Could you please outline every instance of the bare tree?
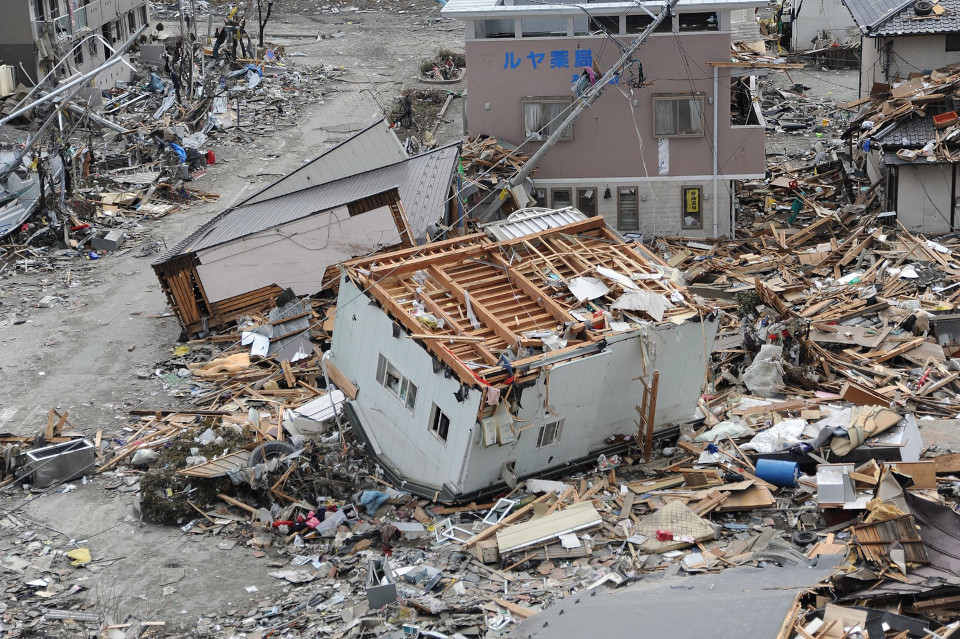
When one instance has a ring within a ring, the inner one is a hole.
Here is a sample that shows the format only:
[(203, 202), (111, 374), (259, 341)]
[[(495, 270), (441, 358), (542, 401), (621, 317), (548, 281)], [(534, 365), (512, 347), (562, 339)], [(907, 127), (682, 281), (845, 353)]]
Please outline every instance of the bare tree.
[(265, 27), (271, 16), (274, 0), (266, 0), (267, 4), (267, 9), (266, 14), (264, 17), (262, 6), (264, 0), (257, 0), (259, 34), (258, 47), (264, 47), (264, 33)]

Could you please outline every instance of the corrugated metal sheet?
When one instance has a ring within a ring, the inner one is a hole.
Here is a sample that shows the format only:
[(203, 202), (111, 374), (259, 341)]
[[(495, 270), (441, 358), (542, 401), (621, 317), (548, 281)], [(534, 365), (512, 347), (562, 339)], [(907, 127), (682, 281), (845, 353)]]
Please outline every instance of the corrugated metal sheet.
[(243, 201), (242, 205), (250, 204), (341, 179), (356, 174), (400, 162), (409, 158), (393, 131), (387, 125), (385, 119), (381, 119), (374, 124), (329, 150)]
[(867, 33), (869, 28), (888, 18), (907, 6), (911, 6), (914, 0), (843, 0), (851, 15), (862, 32)]
[(954, 33), (960, 31), (960, 0), (940, 0), (939, 4), (947, 11), (941, 15), (937, 16), (931, 15), (918, 20), (911, 3), (897, 11), (893, 12), (891, 16), (871, 31), (871, 35), (884, 36), (937, 34), (946, 33)]
[(551, 209), (535, 207), (518, 210), (508, 216), (505, 220), (493, 222), (482, 226), (483, 230), (492, 238), (498, 241), (504, 241), (577, 222), (587, 219), (585, 215), (573, 207), (568, 207), (561, 209)]
[(373, 195), (398, 187), (401, 199), (414, 237), (422, 235), (429, 224), (437, 221), (443, 215), (453, 174), (459, 157), (459, 144), (454, 144), (384, 167), (317, 186), (254, 203), (238, 206), (221, 213), (178, 244), (155, 263), (160, 264), (181, 255), (222, 244)]

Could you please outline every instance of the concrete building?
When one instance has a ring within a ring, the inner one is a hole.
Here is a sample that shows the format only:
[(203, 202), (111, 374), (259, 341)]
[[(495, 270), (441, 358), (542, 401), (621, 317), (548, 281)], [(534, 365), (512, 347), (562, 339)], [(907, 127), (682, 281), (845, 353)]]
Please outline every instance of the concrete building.
[[(764, 176), (764, 127), (731, 125), (731, 12), (765, 5), (758, 0), (681, 0), (670, 17), (641, 46), (624, 72), (577, 121), (542, 161), (533, 176), (537, 205), (555, 208), (574, 206), (588, 215), (602, 215), (617, 231), (672, 235), (711, 236), (730, 234), (733, 205), (732, 181)], [(563, 120), (564, 113), (576, 97), (571, 86), (589, 66), (599, 76), (617, 61), (626, 47), (653, 19), (664, 3), (607, 2), (586, 4), (524, 0), (448, 0), (441, 14), (466, 22), (467, 91), (465, 128), (469, 136), (490, 135), (522, 147), (521, 153), (532, 154)]]
[[(127, 40), (139, 27), (149, 22), (149, 0), (3, 0), (2, 15), (0, 22), (0, 64), (13, 66), (19, 82), (29, 86), (51, 70), (58, 60), (65, 58), (67, 62), (59, 68), (63, 77), (92, 70), (111, 56), (111, 48)], [(97, 77), (97, 85), (112, 86), (117, 80), (130, 81), (134, 74), (127, 65), (117, 64)]]
[(644, 390), (659, 379), (653, 423), (657, 429), (692, 419), (705, 380), (706, 364), (718, 323), (694, 304), (684, 289), (668, 279), (669, 268), (641, 244), (627, 243), (598, 217), (588, 218), (570, 208), (561, 210), (523, 210), (476, 233), (347, 263), (341, 277), (333, 342), (327, 366), (332, 379), (346, 379), (353, 397), (344, 410), (355, 434), (395, 486), (443, 501), (470, 499), (530, 476), (565, 471), (578, 462), (596, 463), (598, 454), (637, 436), (638, 411), (649, 416)]
[(786, 0), (783, 13), (782, 22), (790, 27), (790, 50), (796, 52), (808, 51), (817, 48), (816, 42), (833, 42), (845, 44), (851, 41), (856, 42), (859, 31), (849, 11), (842, 0)]

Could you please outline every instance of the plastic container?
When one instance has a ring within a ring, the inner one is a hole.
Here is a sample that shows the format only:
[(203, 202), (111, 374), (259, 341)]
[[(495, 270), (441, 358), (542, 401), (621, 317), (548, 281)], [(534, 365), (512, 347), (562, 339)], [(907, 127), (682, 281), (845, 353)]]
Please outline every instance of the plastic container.
[(774, 485), (786, 487), (793, 487), (797, 485), (797, 480), (799, 473), (797, 462), (768, 459), (759, 459), (756, 464), (756, 476)]

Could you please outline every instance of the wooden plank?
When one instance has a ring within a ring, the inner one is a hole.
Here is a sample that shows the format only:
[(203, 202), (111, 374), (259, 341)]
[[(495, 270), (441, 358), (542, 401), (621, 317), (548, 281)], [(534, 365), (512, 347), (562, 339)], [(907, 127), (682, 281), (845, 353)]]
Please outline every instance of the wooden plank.
[(293, 374), (290, 362), (286, 360), (282, 360), (280, 363), (285, 382), (290, 389), (296, 386), (296, 379)]
[(518, 344), (521, 338), (512, 331), (481, 303), (476, 298), (477, 290), (472, 293), (453, 280), (451, 276), (441, 269), (438, 265), (433, 264), (428, 267), (428, 272), (440, 282), (466, 307), (466, 301), (469, 295), (471, 308), (478, 319), (494, 330), (496, 334), (510, 345)]
[(242, 509), (255, 515), (258, 514), (258, 510), (248, 505), (225, 494), (219, 493), (218, 497), (227, 503)]
[(491, 597), (491, 600), (495, 602), (497, 605), (501, 606), (522, 619), (527, 619), (537, 614), (538, 611), (518, 605), (512, 602), (496, 597)]
[(468, 549), (477, 543), (486, 539), (494, 535), (500, 529), (515, 522), (520, 518), (533, 510), (534, 505), (546, 502), (554, 493), (548, 492), (526, 505), (515, 511), (499, 522), (489, 527), (478, 533), (466, 541), (463, 545), (464, 549)]

